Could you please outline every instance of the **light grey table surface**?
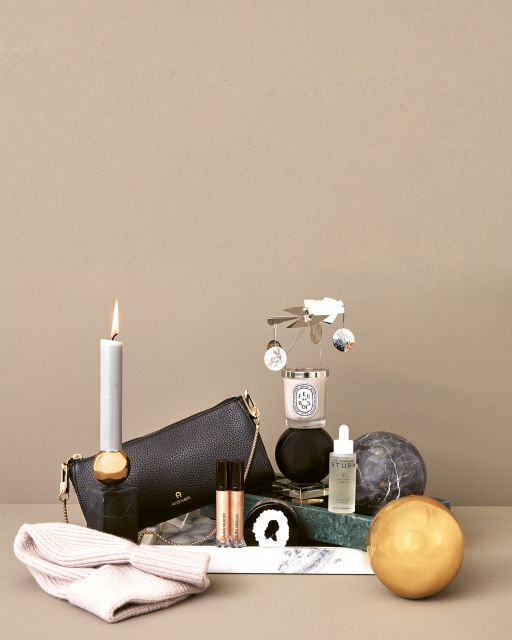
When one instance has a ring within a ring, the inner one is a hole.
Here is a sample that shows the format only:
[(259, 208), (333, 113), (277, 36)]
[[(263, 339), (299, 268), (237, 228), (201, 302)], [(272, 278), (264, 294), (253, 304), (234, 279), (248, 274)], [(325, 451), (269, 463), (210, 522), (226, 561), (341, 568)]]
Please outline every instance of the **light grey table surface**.
[[(454, 507), (454, 513), (464, 529), (466, 544), (465, 560), (461, 572), (453, 584), (437, 597), (421, 601), (411, 601), (398, 598), (385, 589), (374, 576), (268, 575), (212, 575), (209, 591), (162, 611), (110, 625), (85, 612), (42, 592), (24, 566), (18, 562), (12, 551), (12, 543), (19, 526), (25, 522), (60, 521), (61, 513), (58, 505), (0, 505), (1, 548), (0, 639), (5, 640), (30, 639), (53, 640), (62, 639), (81, 640), (97, 638), (143, 639), (176, 638), (219, 640), (228, 638), (276, 640), (280, 638), (295, 640), (317, 640), (346, 638), (407, 640), (430, 639), (498, 640), (512, 638), (512, 507)], [(76, 504), (70, 506), (70, 517), (73, 522), (81, 524), (83, 520)]]

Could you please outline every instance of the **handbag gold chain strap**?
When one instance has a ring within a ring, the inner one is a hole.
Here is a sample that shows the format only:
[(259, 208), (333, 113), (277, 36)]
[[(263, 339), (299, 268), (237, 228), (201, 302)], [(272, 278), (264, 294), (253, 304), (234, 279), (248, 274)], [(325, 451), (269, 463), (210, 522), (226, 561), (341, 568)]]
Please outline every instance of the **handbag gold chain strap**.
[(68, 473), (69, 465), (75, 460), (82, 459), (82, 454), (75, 454), (62, 463), (61, 466), (61, 475), (59, 495), (59, 499), (61, 503), (65, 523), (69, 524), (68, 514), (67, 507), (67, 503), (69, 496), (69, 477)]
[[(245, 390), (242, 396), (243, 401), (255, 424), (255, 432), (250, 452), (248, 458), (244, 474), (244, 480), (246, 480), (250, 470), (258, 440), (260, 425), (260, 412), (258, 408), (254, 403), (247, 390)], [(67, 505), (67, 501), (69, 497), (69, 489), (68, 466), (75, 460), (82, 459), (82, 454), (76, 454), (61, 464), (61, 476), (59, 497), (62, 507), (65, 523), (69, 524)], [(176, 543), (166, 539), (154, 529), (146, 528), (139, 532), (138, 537), (139, 544), (145, 535), (151, 535), (155, 537), (165, 544), (173, 546), (190, 546), (199, 545), (213, 537), (217, 529), (213, 529), (210, 533), (191, 543)]]

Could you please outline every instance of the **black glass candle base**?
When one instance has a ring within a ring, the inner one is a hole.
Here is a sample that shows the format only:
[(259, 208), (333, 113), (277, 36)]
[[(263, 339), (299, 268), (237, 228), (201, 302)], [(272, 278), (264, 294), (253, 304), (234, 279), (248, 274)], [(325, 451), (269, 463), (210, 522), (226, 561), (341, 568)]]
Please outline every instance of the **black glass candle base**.
[(90, 486), (88, 490), (88, 500), (86, 520), (88, 527), (100, 531), (128, 539), (137, 542), (138, 534), (137, 495), (137, 487), (131, 486), (104, 486), (99, 484)]
[(329, 473), (329, 455), (333, 449), (333, 441), (330, 435), (322, 428), (288, 428), (282, 434), (276, 446), (275, 455), (277, 464), (281, 472), (288, 478), (296, 483), (309, 484), (320, 481)]

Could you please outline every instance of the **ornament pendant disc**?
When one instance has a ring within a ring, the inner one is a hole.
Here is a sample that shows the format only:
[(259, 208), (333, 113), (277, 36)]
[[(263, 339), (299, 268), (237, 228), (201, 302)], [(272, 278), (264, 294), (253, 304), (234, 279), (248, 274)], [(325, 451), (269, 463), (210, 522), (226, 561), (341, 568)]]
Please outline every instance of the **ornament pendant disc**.
[(272, 371), (278, 371), (284, 368), (286, 364), (287, 360), (287, 356), (285, 351), (280, 347), (275, 346), (270, 348), (265, 352), (264, 357), (265, 366)]

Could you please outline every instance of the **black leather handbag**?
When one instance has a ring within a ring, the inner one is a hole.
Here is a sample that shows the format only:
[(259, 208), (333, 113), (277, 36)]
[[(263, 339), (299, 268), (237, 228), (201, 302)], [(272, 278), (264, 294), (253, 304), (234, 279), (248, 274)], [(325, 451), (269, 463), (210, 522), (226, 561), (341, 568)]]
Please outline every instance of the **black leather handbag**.
[[(123, 443), (123, 448), (130, 458), (131, 470), (125, 484), (138, 487), (138, 508), (139, 530), (173, 518), (182, 514), (215, 502), (216, 460), (221, 459), (244, 459), (246, 464), (245, 490), (252, 491), (270, 486), (275, 476), (259, 432), (259, 412), (246, 390), (243, 395), (227, 399), (213, 407), (146, 435)], [(86, 516), (88, 487), (97, 483), (92, 470), (94, 456), (83, 458), (78, 453), (62, 464), (60, 499), (63, 504), (65, 520), (67, 521), (66, 501), (69, 495), (69, 477), (73, 483), (82, 511)]]

